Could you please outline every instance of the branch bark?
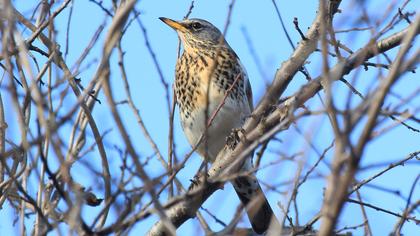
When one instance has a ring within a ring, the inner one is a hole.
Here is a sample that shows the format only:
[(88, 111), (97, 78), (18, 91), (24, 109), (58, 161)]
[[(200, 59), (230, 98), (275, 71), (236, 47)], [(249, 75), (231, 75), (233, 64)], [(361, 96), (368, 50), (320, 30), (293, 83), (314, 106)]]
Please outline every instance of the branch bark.
[(380, 84), (374, 95), (371, 99), (367, 114), (368, 119), (355, 147), (347, 147), (342, 144), (342, 148), (337, 148), (335, 154), (332, 173), (328, 178), (328, 182), (322, 209), (322, 220), (319, 235), (331, 235), (333, 232), (342, 208), (346, 200), (362, 157), (367, 143), (371, 139), (372, 131), (376, 125), (378, 116), (385, 98), (391, 87), (397, 80), (401, 74), (400, 67), (413, 41), (419, 32), (420, 28), (420, 14), (412, 24), (405, 31), (405, 32), (398, 41), (402, 44), (395, 61), (392, 65), (388, 75)]

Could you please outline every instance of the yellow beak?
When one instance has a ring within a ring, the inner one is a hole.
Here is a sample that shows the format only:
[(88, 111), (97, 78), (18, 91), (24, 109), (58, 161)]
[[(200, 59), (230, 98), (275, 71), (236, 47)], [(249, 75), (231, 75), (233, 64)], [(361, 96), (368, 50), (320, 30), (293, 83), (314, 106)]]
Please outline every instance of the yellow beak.
[(185, 30), (186, 32), (186, 27), (182, 24), (178, 22), (168, 18), (163, 17), (159, 17), (159, 19), (172, 28), (178, 31), (184, 32)]

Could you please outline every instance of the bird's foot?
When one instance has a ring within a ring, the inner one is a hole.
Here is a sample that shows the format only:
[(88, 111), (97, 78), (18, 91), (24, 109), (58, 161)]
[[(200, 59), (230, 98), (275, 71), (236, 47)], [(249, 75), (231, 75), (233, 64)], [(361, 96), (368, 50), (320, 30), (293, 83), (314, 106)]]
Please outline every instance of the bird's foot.
[(230, 147), (228, 148), (234, 149), (236, 146), (240, 141), (240, 133), (243, 136), (245, 136), (245, 130), (241, 128), (234, 128), (231, 133), (226, 139), (226, 144)]
[[(190, 179), (191, 185), (190, 185), (188, 190), (190, 190), (196, 187), (202, 183), (204, 178), (204, 174), (202, 173), (200, 173), (196, 175), (192, 178), (194, 179)], [(207, 177), (209, 177), (209, 176), (206, 172)]]
[(191, 178), (190, 180), (191, 184), (189, 188), (189, 190), (190, 190), (195, 187), (199, 185), (200, 181), (200, 179), (199, 175), (195, 175), (192, 180)]

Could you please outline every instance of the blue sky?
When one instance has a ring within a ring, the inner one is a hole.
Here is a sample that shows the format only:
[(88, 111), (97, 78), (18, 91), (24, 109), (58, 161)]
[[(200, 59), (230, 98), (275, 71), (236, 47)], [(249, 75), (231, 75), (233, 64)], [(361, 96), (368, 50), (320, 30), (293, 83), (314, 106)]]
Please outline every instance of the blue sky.
[[(237, 1), (234, 6), (230, 25), (226, 37), (246, 68), (254, 91), (254, 103), (258, 102), (265, 90), (267, 81), (271, 81), (276, 70), (293, 52), (285, 36), (271, 1), (258, 1)], [(164, 90), (155, 66), (145, 45), (144, 36), (137, 23), (133, 22), (123, 39), (122, 44), (125, 51), (125, 63), (134, 101), (152, 136), (163, 154), (167, 155), (168, 114)], [(176, 33), (157, 18), (162, 16), (181, 20), (189, 8), (190, 1), (170, 1), (144, 0), (138, 2), (135, 8), (141, 12), (140, 18), (145, 28), (166, 82), (172, 84), (178, 44)], [(300, 120), (296, 125), (278, 135), (281, 142), (272, 142), (263, 160), (263, 165), (278, 160), (280, 154), (291, 155), (302, 151), (301, 157), (309, 166), (317, 160), (318, 154), (332, 143), (331, 128), (325, 115)], [(98, 6), (89, 1), (75, 0), (70, 30), (69, 51), (66, 62), (71, 67), (85, 49), (98, 26), (106, 21), (106, 31), (111, 21)], [(399, 125), (369, 144), (362, 160), (362, 166), (398, 160), (419, 149), (419, 135)], [(295, 45), (300, 38), (292, 23), (294, 17), (298, 17), (300, 27), (305, 32), (315, 17), (318, 1), (297, 0), (277, 2), (289, 33)], [(119, 156), (112, 146), (125, 147), (106, 104), (105, 96), (101, 93), (99, 97), (103, 104), (97, 104), (93, 113), (101, 133), (110, 130), (104, 141), (109, 150), (108, 156), (113, 176), (118, 176)], [(315, 178), (302, 185), (298, 197), (300, 223), (304, 224), (315, 215), (321, 206), (324, 183), (324, 178)], [(419, 172), (418, 163), (412, 163), (402, 167), (396, 167), (371, 183), (376, 185), (400, 191), (406, 197), (414, 180)], [(231, 187), (228, 183), (223, 191), (216, 192), (203, 206), (228, 224), (239, 202)], [(222, 30), (224, 26), (230, 1), (203, 1), (197, 0), (190, 17), (207, 19)], [(142, 134), (134, 116), (125, 104), (118, 107), (131, 137), (135, 142), (137, 152), (143, 161), (154, 153)], [(363, 187), (360, 192), (366, 202), (401, 213), (405, 206), (405, 200), (394, 195), (369, 187)], [(294, 178), (297, 167), (296, 163), (282, 162), (268, 167), (258, 173), (263, 182), (275, 185)], [(353, 25), (366, 26), (360, 23), (361, 7), (354, 4), (361, 1), (345, 1), (342, 6), (343, 12), (336, 17), (336, 29), (346, 29)], [(367, 209), (368, 218), (374, 235), (385, 235), (391, 231), (398, 219), (390, 215)], [(105, 33), (104, 32), (83, 65), (79, 77), (86, 86), (96, 70)], [(80, 163), (72, 168), (73, 178), (101, 195), (99, 180)], [(366, 72), (362, 69), (345, 77), (350, 80), (356, 76), (360, 76), (355, 86), (366, 96), (369, 86), (382, 75), (375, 68)], [(363, 223), (360, 207), (350, 203), (344, 208), (337, 228)], [(120, 101), (126, 99), (117, 63), (117, 52), (111, 58), (111, 79), (115, 100)], [(420, 85), (417, 74), (406, 74), (393, 89), (394, 93), (406, 96), (417, 90)], [(176, 154), (181, 159), (191, 148), (183, 135), (176, 110), (175, 123)], [(338, 34), (339, 39), (354, 50), (365, 44), (370, 32), (360, 32), (352, 35)], [(186, 187), (202, 161), (195, 154), (178, 176)], [(13, 226), (10, 205), (6, 204), (0, 214), (1, 221), (8, 224), (0, 224), (1, 232), (18, 232), (17, 225)], [(57, 40), (64, 52), (68, 9), (56, 19)], [(389, 5), (388, 1), (366, 1), (368, 12), (374, 21), (381, 22), (384, 11), (376, 11)], [(276, 203), (286, 204), (288, 195), (266, 191), (269, 201), (280, 218), (282, 214)], [(151, 217), (137, 224), (130, 232), (134, 235), (143, 235), (158, 218)], [(335, 83), (334, 90), (337, 106), (342, 107), (349, 90), (344, 85)], [(201, 231), (195, 218), (187, 222), (178, 231), (179, 235), (189, 235)], [(320, 55), (316, 53), (309, 60), (308, 68), (313, 78), (319, 75), (321, 66)], [(13, 124), (14, 116), (12, 112), (6, 114), (9, 126), (7, 133), (10, 140), (19, 140), (17, 126)], [(17, 8), (26, 16), (30, 16), (36, 1), (15, 1)], [(162, 174), (164, 170), (156, 159), (152, 158), (146, 169), (152, 177)], [(245, 28), (262, 66), (263, 74), (259, 72), (243, 33)], [(307, 80), (298, 73), (285, 94), (293, 94)], [(91, 152), (84, 158), (94, 169), (101, 170), (98, 152)], [(420, 228), (411, 222), (407, 222), (402, 230), (405, 235), (415, 235)], [(375, 174), (384, 166), (359, 172), (356, 179), (361, 180)], [(85, 220), (89, 223), (100, 208), (83, 208)], [(74, 95), (68, 95), (63, 112), (71, 108), (75, 101)], [(214, 231), (223, 228), (202, 211)], [(319, 99), (315, 97), (308, 103), (315, 110), (321, 110)], [(416, 96), (405, 109), (413, 109), (419, 106), (420, 100)], [(67, 125), (60, 130), (65, 143), (71, 126)], [(324, 175), (328, 174), (328, 168), (322, 164), (314, 172)], [(414, 0), (406, 8), (412, 11), (420, 9)], [(386, 100), (386, 105), (395, 105), (399, 101), (393, 97)], [(279, 186), (280, 192), (291, 190), (291, 184)], [(311, 139), (318, 151), (313, 150), (304, 137)], [(29, 184), (29, 191), (35, 194), (37, 186)], [(413, 199), (420, 198), (420, 191), (416, 188)], [(92, 134), (88, 133), (88, 146), (93, 143)], [(327, 162), (331, 161), (334, 151), (327, 153)], [(107, 221), (112, 222), (116, 216), (112, 211)], [(354, 235), (363, 235), (363, 229), (353, 231)], [(240, 225), (249, 227), (246, 216)], [(389, 118), (380, 128), (392, 124)], [(407, 27), (402, 22), (396, 29)], [(397, 50), (388, 53), (393, 58)], [(361, 101), (354, 98), (354, 105)], [(105, 1), (105, 6), (109, 8), (109, 1)], [(137, 181), (133, 186), (141, 186)], [(46, 60), (39, 57), (40, 63)], [(378, 62), (385, 62), (381, 57)], [(420, 216), (418, 210), (415, 215)]]

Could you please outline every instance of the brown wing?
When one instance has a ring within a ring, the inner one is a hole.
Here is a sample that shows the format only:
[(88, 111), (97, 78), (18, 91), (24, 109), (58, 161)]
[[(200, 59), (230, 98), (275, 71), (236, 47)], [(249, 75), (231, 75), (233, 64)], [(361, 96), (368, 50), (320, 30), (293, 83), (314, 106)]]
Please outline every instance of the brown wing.
[(243, 82), (244, 80), (243, 87), (244, 85), (245, 94), (247, 97), (248, 102), (250, 110), (250, 112), (252, 112), (254, 108), (253, 105), (253, 97), (251, 85), (245, 68), (242, 64), (238, 57), (238, 61), (240, 69), (242, 76)]
[(248, 78), (246, 78), (245, 86), (245, 90), (249, 105), (250, 109), (251, 113), (252, 112), (254, 108), (253, 105), (253, 97), (251, 85)]

